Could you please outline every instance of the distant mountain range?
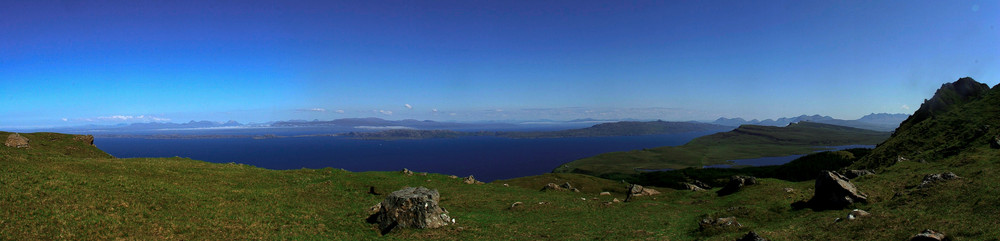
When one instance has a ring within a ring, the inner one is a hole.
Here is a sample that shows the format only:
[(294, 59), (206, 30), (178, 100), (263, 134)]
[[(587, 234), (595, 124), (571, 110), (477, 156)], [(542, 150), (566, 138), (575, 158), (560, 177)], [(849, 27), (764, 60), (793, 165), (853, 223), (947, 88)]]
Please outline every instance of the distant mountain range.
[(797, 117), (760, 120), (755, 119), (747, 121), (741, 118), (720, 118), (712, 122), (714, 124), (729, 126), (738, 126), (748, 124), (752, 125), (773, 126), (786, 126), (791, 123), (801, 122), (803, 121), (830, 124), (872, 130), (889, 132), (894, 131), (900, 124), (910, 116), (905, 114), (872, 113), (856, 120), (846, 120), (836, 119), (829, 116), (811, 115), (813, 116), (803, 115)]

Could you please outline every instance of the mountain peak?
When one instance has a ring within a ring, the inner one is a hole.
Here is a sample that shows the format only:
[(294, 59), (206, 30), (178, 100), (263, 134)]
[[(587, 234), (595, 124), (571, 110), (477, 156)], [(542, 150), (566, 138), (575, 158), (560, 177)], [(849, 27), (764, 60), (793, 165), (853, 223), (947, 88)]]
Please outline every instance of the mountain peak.
[(980, 83), (969, 77), (963, 77), (952, 83), (945, 83), (936, 91), (932, 98), (924, 101), (918, 110), (900, 125), (900, 129), (904, 129), (931, 117), (943, 113), (947, 112), (953, 108), (980, 98), (986, 94), (990, 89), (988, 85)]

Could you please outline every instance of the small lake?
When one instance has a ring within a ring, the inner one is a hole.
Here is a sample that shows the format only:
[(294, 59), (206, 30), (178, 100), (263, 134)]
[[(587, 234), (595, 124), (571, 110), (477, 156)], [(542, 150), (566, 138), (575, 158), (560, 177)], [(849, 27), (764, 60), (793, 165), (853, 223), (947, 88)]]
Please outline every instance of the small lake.
[(446, 139), (402, 140), (385, 141), (379, 140), (360, 140), (341, 137), (306, 137), (263, 139), (241, 138), (195, 139), (96, 138), (95, 143), (99, 148), (119, 158), (145, 157), (172, 157), (177, 156), (217, 163), (235, 162), (269, 169), (340, 168), (355, 172), (370, 171), (396, 171), (407, 168), (416, 172), (426, 172), (462, 176), (474, 175), (477, 179), (485, 182), (548, 173), (563, 163), (607, 152), (624, 151), (665, 146), (681, 145), (695, 138), (716, 132), (702, 132), (681, 134), (611, 137), (516, 139), (493, 137), (466, 137)]
[[(746, 159), (728, 160), (734, 164), (707, 165), (702, 168), (730, 168), (744, 166), (766, 166), (781, 165), (792, 161), (798, 158), (805, 156), (805, 154), (800, 155), (794, 155), (774, 157), (766, 157)], [(820, 150), (815, 152), (832, 151), (859, 148), (868, 148), (870, 149), (876, 147), (873, 145), (845, 145), (843, 146), (820, 146), (816, 148), (824, 148), (824, 150)]]

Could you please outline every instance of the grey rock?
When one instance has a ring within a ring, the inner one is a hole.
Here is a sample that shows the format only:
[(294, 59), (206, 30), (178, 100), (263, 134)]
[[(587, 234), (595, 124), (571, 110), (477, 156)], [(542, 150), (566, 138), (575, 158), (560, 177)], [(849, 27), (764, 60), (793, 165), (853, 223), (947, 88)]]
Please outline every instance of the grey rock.
[(943, 172), (945, 173), (932, 174), (926, 175), (919, 186), (919, 188), (924, 188), (932, 186), (937, 183), (950, 180), (958, 179), (962, 178), (951, 172)]
[(815, 209), (842, 209), (854, 203), (867, 203), (867, 196), (862, 193), (849, 181), (847, 177), (836, 172), (827, 171), (823, 171), (817, 178), (815, 182), (815, 194), (809, 202), (810, 206)]
[(920, 233), (914, 236), (909, 240), (912, 241), (938, 241), (949, 240), (947, 236), (943, 233), (938, 232), (930, 229), (925, 229)]
[(16, 133), (13, 133), (9, 135), (5, 142), (5, 146), (19, 148), (28, 148), (29, 146), (29, 140), (26, 138)]
[(873, 171), (869, 170), (847, 170), (843, 175), (849, 179), (854, 179), (858, 177), (869, 175), (873, 175), (875, 174)]
[(454, 224), (455, 220), (447, 215), (447, 211), (439, 205), (440, 196), (437, 190), (432, 190), (422, 187), (409, 187), (391, 193), (377, 206), (378, 211), (369, 218), (369, 222), (377, 223), (380, 231), (385, 234), (397, 228), (418, 228), (422, 229), (443, 227), (450, 224)]
[(560, 185), (561, 188), (568, 189), (573, 189), (573, 186), (568, 182), (563, 183), (565, 184)]
[(549, 183), (542, 187), (543, 188), (539, 191), (563, 191), (566, 190), (553, 183)]
[(743, 187), (757, 184), (756, 178), (751, 176), (732, 176), (729, 181), (721, 190), (717, 191), (718, 196), (723, 196), (731, 194), (736, 192), (742, 189)]
[(743, 226), (738, 222), (737, 222), (735, 217), (726, 217), (724, 218), (714, 218), (716, 219), (708, 218), (702, 219), (699, 223), (700, 230), (713, 229), (739, 228)]

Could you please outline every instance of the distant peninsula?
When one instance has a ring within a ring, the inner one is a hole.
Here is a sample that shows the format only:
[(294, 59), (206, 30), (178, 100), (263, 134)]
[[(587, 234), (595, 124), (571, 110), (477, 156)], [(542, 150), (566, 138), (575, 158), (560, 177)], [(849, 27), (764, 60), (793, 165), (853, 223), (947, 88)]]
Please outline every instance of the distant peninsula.
[(374, 132), (350, 132), (337, 135), (353, 138), (371, 140), (390, 140), (444, 138), (454, 138), (468, 136), (491, 136), (509, 138), (554, 138), (587, 137), (631, 136), (672, 134), (696, 132), (718, 132), (731, 130), (732, 127), (706, 123), (694, 122), (671, 122), (659, 120), (646, 122), (632, 121), (625, 121), (599, 124), (585, 128), (554, 131), (537, 131), (517, 132), (495, 131), (464, 132), (448, 130), (431, 130), (397, 129)]

